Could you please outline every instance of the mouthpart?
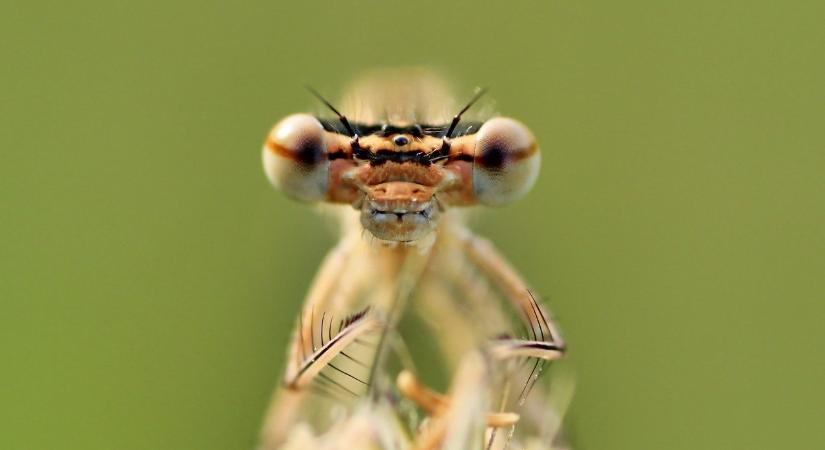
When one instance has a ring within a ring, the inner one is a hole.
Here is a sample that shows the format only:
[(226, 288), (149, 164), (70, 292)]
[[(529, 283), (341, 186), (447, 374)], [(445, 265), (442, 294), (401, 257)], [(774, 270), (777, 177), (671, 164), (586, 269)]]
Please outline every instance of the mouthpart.
[(432, 202), (421, 203), (415, 202), (410, 202), (406, 205), (397, 202), (391, 207), (387, 205), (371, 201), (365, 201), (362, 206), (361, 215), (361, 225), (377, 238), (388, 241), (407, 242), (419, 239), (427, 235), (435, 228), (437, 211)]

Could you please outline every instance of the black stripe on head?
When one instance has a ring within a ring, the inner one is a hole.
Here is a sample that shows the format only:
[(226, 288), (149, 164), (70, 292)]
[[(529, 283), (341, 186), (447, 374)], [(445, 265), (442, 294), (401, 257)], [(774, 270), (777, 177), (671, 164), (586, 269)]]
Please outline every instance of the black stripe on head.
[(355, 149), (352, 155), (342, 151), (328, 153), (328, 160), (345, 159), (355, 156), (355, 158), (368, 161), (373, 166), (383, 164), (387, 162), (405, 163), (408, 162), (425, 166), (428, 166), (437, 161), (448, 158), (448, 155), (441, 155), (442, 152), (437, 151), (426, 153), (420, 151), (408, 152), (400, 152), (385, 150), (380, 150), (376, 152), (371, 152), (360, 147)]
[(387, 162), (395, 162), (399, 163), (410, 162), (426, 166), (445, 159), (453, 159), (463, 161), (473, 161), (472, 155), (460, 154), (451, 157), (449, 147), (443, 147), (438, 150), (426, 153), (420, 151), (408, 152), (400, 152), (385, 150), (380, 150), (374, 153), (364, 149), (358, 146), (352, 148), (352, 154), (342, 151), (332, 152), (328, 153), (328, 160), (347, 159), (353, 156), (358, 159), (369, 161), (371, 165), (380, 165)]

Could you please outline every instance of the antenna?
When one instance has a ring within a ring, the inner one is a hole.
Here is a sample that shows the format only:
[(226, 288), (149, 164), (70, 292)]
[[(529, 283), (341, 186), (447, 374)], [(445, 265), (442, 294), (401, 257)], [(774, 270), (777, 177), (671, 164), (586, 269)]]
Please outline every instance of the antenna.
[(346, 129), (350, 136), (354, 138), (357, 136), (350, 124), (347, 118), (342, 114), (328, 101), (323, 97), (320, 93), (310, 86), (306, 85), (305, 88), (314, 96), (323, 103), (334, 113), (335, 113), (339, 120)]
[(462, 115), (482, 96), (487, 92), (487, 88), (477, 88), (475, 94), (465, 106), (454, 116), (450, 125), (444, 137), (447, 139), (451, 138), (453, 132), (460, 121)]

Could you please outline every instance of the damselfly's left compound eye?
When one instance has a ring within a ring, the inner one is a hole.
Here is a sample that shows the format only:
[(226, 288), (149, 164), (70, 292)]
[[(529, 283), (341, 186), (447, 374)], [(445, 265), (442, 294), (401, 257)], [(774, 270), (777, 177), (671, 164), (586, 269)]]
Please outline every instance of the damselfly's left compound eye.
[(512, 119), (499, 117), (489, 120), (483, 124), (476, 135), (475, 152), (473, 168), (473, 189), (478, 202), (489, 205), (500, 205), (516, 200), (528, 192), (536, 180), (540, 165), (540, 157), (537, 143), (529, 130), (521, 123)]
[(329, 168), (324, 129), (316, 118), (306, 114), (296, 114), (287, 117), (278, 123), (271, 131), (264, 146), (263, 153), (264, 170), (271, 183), (291, 197), (306, 201), (318, 201), (325, 197), (328, 184)]

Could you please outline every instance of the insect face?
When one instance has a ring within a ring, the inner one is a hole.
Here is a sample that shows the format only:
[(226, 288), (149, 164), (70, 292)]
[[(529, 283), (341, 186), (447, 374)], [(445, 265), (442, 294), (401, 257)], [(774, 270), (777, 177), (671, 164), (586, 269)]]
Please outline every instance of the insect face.
[(289, 195), (300, 200), (350, 204), (359, 211), (362, 227), (381, 240), (406, 242), (418, 240), (434, 230), (442, 213), (448, 208), (478, 204), (499, 205), (514, 201), (529, 191), (538, 174), (540, 158), (535, 139), (526, 127), (513, 119), (498, 117), (482, 122), (470, 122), (457, 127), (461, 115), (472, 101), (449, 124), (391, 123), (351, 123), (331, 105), (322, 99), (338, 116), (337, 120), (327, 120), (304, 114), (289, 115), (274, 127), (265, 143), (263, 159), (266, 173), (272, 183)]

